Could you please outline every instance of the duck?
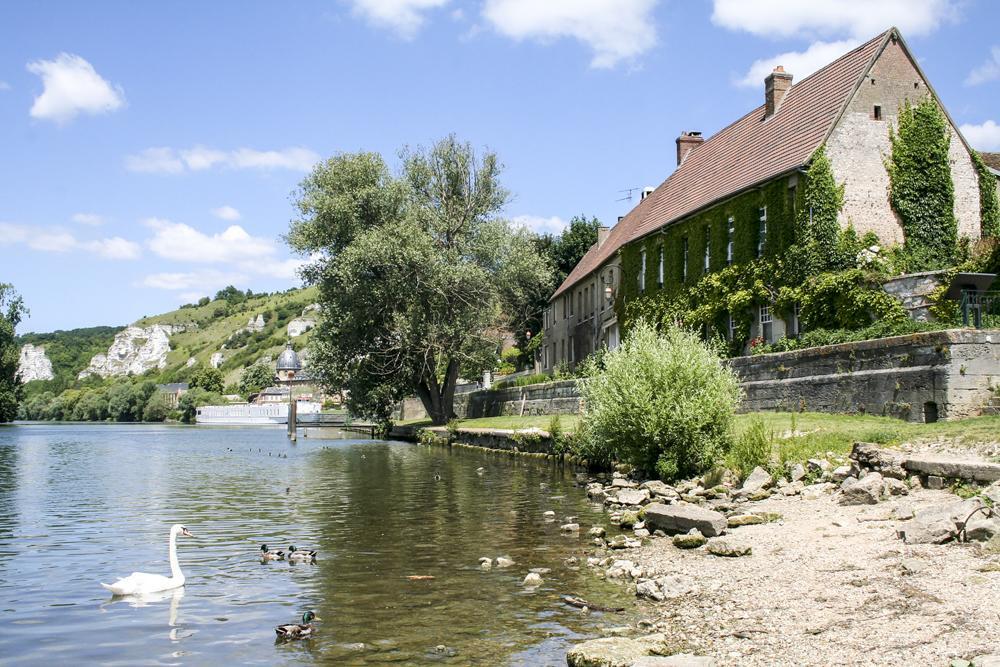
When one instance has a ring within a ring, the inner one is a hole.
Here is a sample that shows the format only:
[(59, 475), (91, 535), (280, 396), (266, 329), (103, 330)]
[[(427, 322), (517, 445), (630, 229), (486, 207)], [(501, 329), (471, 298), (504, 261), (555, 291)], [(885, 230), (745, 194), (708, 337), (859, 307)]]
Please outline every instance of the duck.
[(182, 587), (185, 582), (185, 577), (180, 567), (176, 551), (176, 540), (178, 536), (193, 537), (187, 528), (180, 524), (174, 524), (171, 528), (168, 540), (169, 559), (171, 570), (171, 576), (167, 577), (163, 575), (138, 572), (134, 572), (129, 576), (121, 578), (111, 585), (101, 582), (101, 586), (116, 596), (139, 596)]
[(321, 620), (311, 611), (306, 611), (302, 617), (302, 623), (280, 625), (275, 628), (276, 635), (280, 639), (303, 639), (312, 636), (314, 628), (311, 622)]
[(260, 546), (260, 557), (263, 562), (278, 560), (284, 560), (285, 556), (284, 551), (270, 551), (266, 544)]
[(287, 559), (292, 562), (315, 562), (317, 555), (317, 550), (298, 550), (294, 545), (290, 545)]

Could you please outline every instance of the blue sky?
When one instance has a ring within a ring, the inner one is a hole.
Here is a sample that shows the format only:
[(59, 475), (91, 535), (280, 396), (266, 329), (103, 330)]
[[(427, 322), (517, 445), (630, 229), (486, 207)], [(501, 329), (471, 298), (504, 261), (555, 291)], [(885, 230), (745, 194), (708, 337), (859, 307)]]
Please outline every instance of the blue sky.
[(314, 161), (341, 151), (376, 150), (393, 159), (402, 145), (425, 145), (449, 133), (498, 152), (506, 166), (503, 180), (514, 196), (506, 214), (540, 231), (556, 231), (574, 214), (594, 215), (611, 224), (639, 200), (621, 201), (624, 189), (659, 184), (674, 169), (676, 136), (683, 129), (711, 134), (762, 102), (764, 74), (779, 62), (798, 79), (893, 24), (899, 26), (930, 80), (973, 146), (1000, 151), (1000, 5), (990, 0), (659, 0), (346, 0), (339, 2), (3, 3), (0, 16), (0, 282), (14, 283), (32, 310), (21, 331), (127, 323), (212, 293), (227, 284), (268, 291), (294, 286), (297, 262), (278, 239), (294, 215), (289, 196)]

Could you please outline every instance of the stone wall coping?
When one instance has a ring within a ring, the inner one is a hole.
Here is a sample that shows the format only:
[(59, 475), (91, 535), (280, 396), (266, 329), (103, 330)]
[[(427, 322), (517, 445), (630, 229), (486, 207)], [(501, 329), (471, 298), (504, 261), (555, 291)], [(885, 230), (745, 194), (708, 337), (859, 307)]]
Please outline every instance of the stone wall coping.
[(956, 329), (922, 332), (891, 337), (813, 347), (796, 350), (730, 358), (729, 362), (735, 366), (748, 366), (783, 361), (795, 361), (803, 358), (829, 356), (852, 350), (860, 351), (885, 349), (898, 346), (923, 345), (949, 343), (993, 343), (1000, 344), (1000, 329)]
[(885, 283), (912, 278), (928, 277), (933, 276), (941, 276), (947, 273), (947, 270), (931, 270), (933, 271), (928, 271), (903, 274), (886, 279), (884, 282)]
[(577, 378), (562, 380), (555, 380), (527, 385), (502, 387), (492, 387), (489, 389), (480, 390), (474, 393), (485, 392), (517, 391), (522, 390), (524, 391), (559, 387), (564, 386), (574, 385), (578, 382)]

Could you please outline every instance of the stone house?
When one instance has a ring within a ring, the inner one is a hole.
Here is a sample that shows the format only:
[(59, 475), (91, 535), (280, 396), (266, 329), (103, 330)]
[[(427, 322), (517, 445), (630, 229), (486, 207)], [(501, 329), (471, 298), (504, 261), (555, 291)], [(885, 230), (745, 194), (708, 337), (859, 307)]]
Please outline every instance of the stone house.
[[(859, 236), (871, 231), (886, 245), (903, 242), (902, 226), (889, 201), (889, 179), (884, 160), (890, 153), (890, 131), (904, 102), (917, 103), (931, 95), (944, 111), (951, 130), (950, 157), (955, 196), (954, 209), (960, 235), (976, 239), (981, 236), (979, 177), (971, 156), (971, 150), (923, 74), (897, 29), (893, 27), (793, 85), (793, 76), (779, 67), (765, 79), (763, 104), (706, 139), (698, 132), (684, 132), (676, 139), (677, 167), (659, 187), (644, 190), (641, 201), (593, 246), (553, 294), (544, 316), (545, 346), (539, 361), (545, 370), (564, 363), (571, 366), (602, 345), (614, 348), (619, 340), (619, 317), (623, 302), (657, 290), (692, 285), (708, 273), (765, 256), (778, 256), (791, 244), (796, 215), (796, 189), (815, 151), (824, 145), (837, 183), (845, 186), (843, 207), (838, 219), (842, 228), (852, 224)], [(757, 304), (751, 316), (750, 338), (760, 336), (770, 342), (799, 332), (797, 312), (775, 314), (767, 304)], [(727, 324), (730, 337), (735, 333), (732, 315)]]

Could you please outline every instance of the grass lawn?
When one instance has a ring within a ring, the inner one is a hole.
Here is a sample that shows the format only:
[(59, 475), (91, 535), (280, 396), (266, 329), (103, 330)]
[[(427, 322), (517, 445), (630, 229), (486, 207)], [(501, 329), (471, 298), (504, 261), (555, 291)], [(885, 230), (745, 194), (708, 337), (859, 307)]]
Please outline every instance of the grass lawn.
[[(840, 415), (821, 413), (764, 413), (737, 415), (736, 424), (737, 435), (743, 431), (754, 417), (760, 417), (773, 436), (775, 455), (781, 463), (793, 463), (816, 457), (825, 457), (828, 451), (836, 456), (846, 456), (855, 441), (873, 442), (889, 446), (910, 442), (944, 439), (971, 445), (1000, 441), (1000, 415), (926, 424), (905, 422), (894, 418), (865, 415)], [(462, 420), (459, 427), (474, 428), (521, 429), (533, 427), (548, 430), (553, 416), (505, 416)], [(578, 426), (580, 418), (576, 415), (560, 415), (560, 426), (570, 432)], [(429, 426), (428, 420), (403, 422)]]

